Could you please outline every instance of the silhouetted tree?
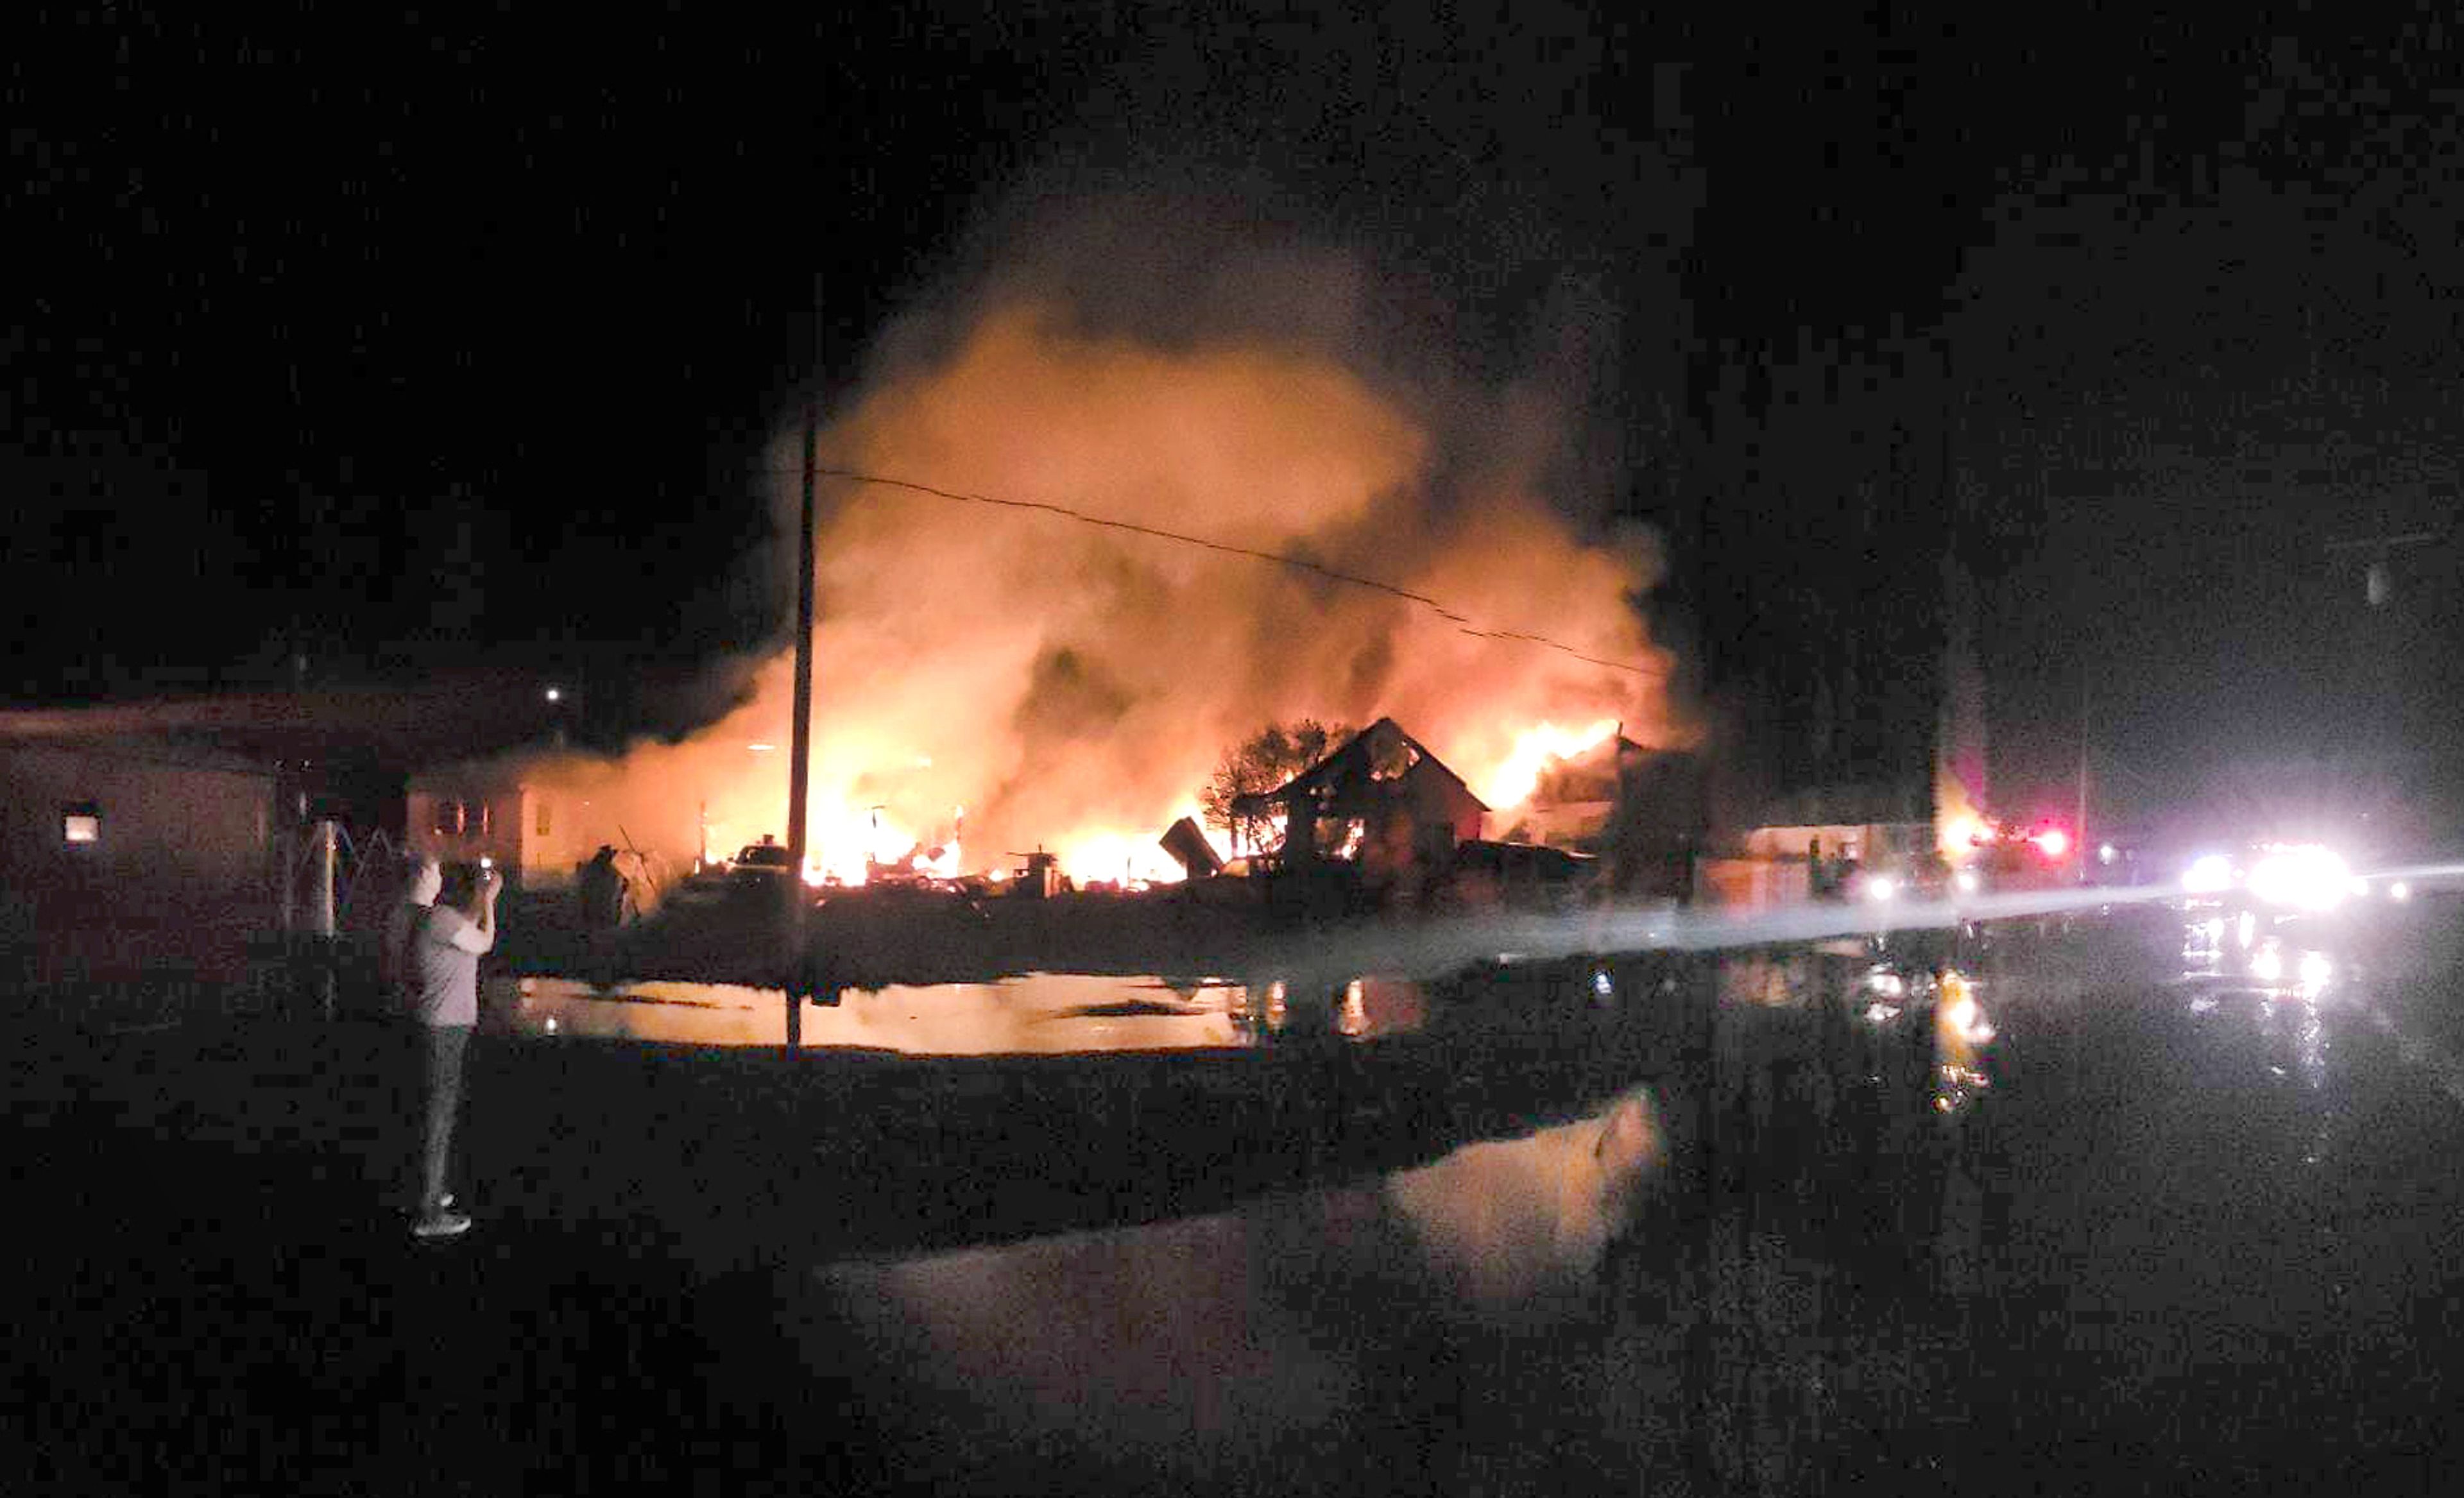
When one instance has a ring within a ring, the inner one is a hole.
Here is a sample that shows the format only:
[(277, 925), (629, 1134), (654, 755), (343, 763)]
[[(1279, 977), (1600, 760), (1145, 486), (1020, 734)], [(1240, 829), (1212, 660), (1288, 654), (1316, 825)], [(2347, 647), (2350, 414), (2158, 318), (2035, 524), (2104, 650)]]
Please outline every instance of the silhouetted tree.
[(1199, 797), (1208, 826), (1236, 833), (1243, 850), (1272, 852), (1280, 848), (1283, 828), (1269, 817), (1237, 815), (1232, 807), (1239, 797), (1270, 791), (1315, 763), (1352, 736), (1350, 727), (1305, 718), (1289, 723), (1274, 723), (1228, 751)]

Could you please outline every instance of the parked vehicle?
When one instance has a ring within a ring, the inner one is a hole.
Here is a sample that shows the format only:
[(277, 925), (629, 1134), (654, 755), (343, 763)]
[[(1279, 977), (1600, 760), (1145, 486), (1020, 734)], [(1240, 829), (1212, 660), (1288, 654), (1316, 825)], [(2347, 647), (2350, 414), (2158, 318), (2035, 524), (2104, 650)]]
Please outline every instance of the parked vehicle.
[(794, 858), (790, 849), (765, 835), (760, 841), (741, 848), (728, 866), (727, 882), (731, 890), (745, 892), (775, 890), (795, 877)]

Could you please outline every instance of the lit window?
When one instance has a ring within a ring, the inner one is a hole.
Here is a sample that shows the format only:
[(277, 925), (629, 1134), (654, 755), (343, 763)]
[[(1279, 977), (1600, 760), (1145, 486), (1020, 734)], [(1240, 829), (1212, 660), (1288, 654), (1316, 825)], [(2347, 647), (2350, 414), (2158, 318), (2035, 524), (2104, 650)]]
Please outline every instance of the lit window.
[(91, 804), (64, 807), (62, 815), (62, 838), (65, 845), (81, 846), (99, 844), (100, 837), (100, 816), (99, 807)]
[(465, 831), (467, 821), (467, 808), (460, 799), (440, 799), (436, 804), (433, 830), (439, 835), (457, 836)]
[(551, 833), (551, 815), (550, 803), (543, 799), (538, 803), (536, 821), (536, 835), (544, 837)]

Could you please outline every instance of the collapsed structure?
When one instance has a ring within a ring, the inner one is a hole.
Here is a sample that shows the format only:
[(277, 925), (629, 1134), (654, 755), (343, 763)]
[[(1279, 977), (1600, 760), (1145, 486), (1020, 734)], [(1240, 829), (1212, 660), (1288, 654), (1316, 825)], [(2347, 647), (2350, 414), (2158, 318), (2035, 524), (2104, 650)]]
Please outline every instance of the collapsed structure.
[(1414, 857), (1442, 860), (1458, 842), (1478, 839), (1487, 808), (1465, 782), (1390, 717), (1380, 717), (1312, 765), (1271, 791), (1235, 800), (1237, 814), (1281, 816), (1286, 828), (1280, 855), (1287, 866), (1304, 865), (1330, 857), (1361, 857), (1365, 865), (1396, 865)]
[(1462, 778), (1391, 717), (1382, 717), (1275, 789), (1236, 799), (1234, 815), (1280, 819), (1284, 840), (1262, 872), (1304, 891), (1337, 879), (1359, 904), (1388, 909), (1441, 898), (1466, 903), (1550, 903), (1580, 890), (1610, 897), (1683, 897), (1691, 891), (1693, 856), (1701, 839), (1703, 808), (1698, 760), (1687, 754), (1654, 750), (1618, 735), (1572, 759), (1551, 761), (1523, 804), (1501, 812), (1484, 803)]

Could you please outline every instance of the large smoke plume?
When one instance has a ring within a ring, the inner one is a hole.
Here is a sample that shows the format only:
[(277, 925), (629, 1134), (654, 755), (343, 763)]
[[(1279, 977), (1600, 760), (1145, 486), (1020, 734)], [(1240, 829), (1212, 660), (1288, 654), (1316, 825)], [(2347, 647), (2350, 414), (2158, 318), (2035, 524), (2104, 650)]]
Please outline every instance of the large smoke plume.
[[(821, 480), (812, 848), (833, 870), (951, 836), (961, 805), (968, 869), (1043, 845), (1083, 877), (1160, 870), (1155, 838), (1195, 797), (1224, 749), (1269, 721), (1305, 716), (1360, 723), (1391, 715), (1480, 790), (1527, 729), (1615, 719), (1646, 743), (1671, 738), (1662, 667), (1637, 608), (1659, 565), (1647, 535), (1611, 533), (1578, 518), (1608, 496), (1561, 493), (1580, 423), (1547, 372), (1490, 390), (1430, 359), (1398, 360), (1360, 260), (1349, 254), (1211, 251), (1202, 263), (1123, 258), (1133, 222), (1115, 217), (1111, 233), (1047, 235), (1025, 263), (889, 330), (863, 388), (819, 432), (821, 465), (1172, 532), (1310, 563), (1292, 566), (1070, 518), (835, 477)], [(636, 818), (632, 836), (690, 857), (706, 815), (712, 852), (783, 828), (792, 652), (781, 645), (735, 711), (680, 744), (641, 744), (614, 767), (565, 760), (530, 769)], [(789, 421), (772, 457), (786, 533), (792, 535), (802, 432)], [(1124, 285), (1106, 290), (1106, 256)]]

